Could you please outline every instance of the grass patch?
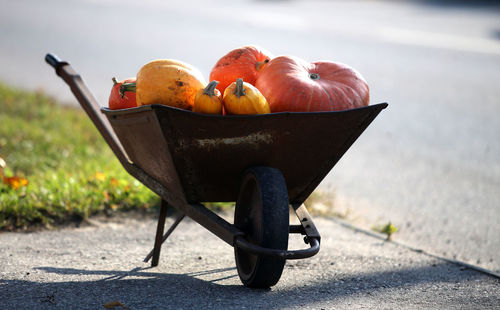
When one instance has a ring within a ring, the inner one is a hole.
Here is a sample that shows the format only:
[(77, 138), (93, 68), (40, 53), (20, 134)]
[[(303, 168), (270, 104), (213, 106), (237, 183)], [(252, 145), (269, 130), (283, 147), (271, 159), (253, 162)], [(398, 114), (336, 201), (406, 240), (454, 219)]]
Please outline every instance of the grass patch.
[(386, 240), (391, 242), (393, 234), (399, 231), (399, 229), (390, 222), (387, 223), (387, 224), (379, 226), (376, 226), (372, 227), (372, 230), (379, 233), (387, 235), (386, 236)]
[(81, 108), (58, 105), (54, 100), (40, 92), (28, 92), (12, 88), (0, 83), (0, 157), (4, 159), (7, 165), (3, 172), (5, 177), (17, 176), (28, 180), (28, 184), (17, 189), (0, 180), (0, 230), (20, 230), (35, 227), (48, 227), (83, 220), (94, 214), (110, 214), (114, 212), (133, 210), (148, 210), (157, 208), (160, 202), (159, 197), (128, 174), (122, 167), (86, 114)]
[[(3, 157), (7, 165), (3, 172), (5, 177), (19, 177), (28, 181), (28, 185), (15, 188), (4, 183), (0, 171), (0, 231), (29, 229), (41, 227), (50, 227), (83, 221), (93, 215), (101, 214), (110, 215), (118, 212), (137, 211), (155, 214), (160, 204), (159, 197), (126, 172), (81, 107), (62, 106), (41, 92), (28, 92), (10, 87), (0, 82), (0, 162)], [(341, 213), (335, 209), (335, 192), (320, 192), (316, 191), (306, 200), (305, 204), (313, 215), (335, 216), (345, 219), (348, 215), (348, 210)], [(233, 203), (216, 203), (204, 203), (210, 209), (216, 211), (224, 211), (234, 207)]]

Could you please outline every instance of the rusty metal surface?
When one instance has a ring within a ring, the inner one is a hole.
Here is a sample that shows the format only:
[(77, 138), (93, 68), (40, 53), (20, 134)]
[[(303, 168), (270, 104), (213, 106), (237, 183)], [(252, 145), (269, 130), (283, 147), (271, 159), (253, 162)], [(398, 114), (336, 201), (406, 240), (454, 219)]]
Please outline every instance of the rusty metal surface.
[[(129, 173), (162, 197), (164, 205), (171, 204), (229, 244), (243, 247), (250, 251), (255, 251), (287, 258), (302, 258), (311, 256), (319, 251), (319, 234), (305, 208), (295, 207), (304, 201), (369, 124), (387, 104), (379, 104), (359, 109), (339, 112), (307, 113), (282, 113), (246, 116), (210, 116), (158, 105), (145, 106), (137, 108), (114, 111), (105, 108), (101, 109), (107, 120), (99, 112), (99, 106), (81, 78), (67, 62), (60, 61), (56, 56), (47, 53), (46, 61), (56, 69), (56, 73), (69, 85), (73, 93), (124, 167)], [(235, 201), (238, 193), (241, 174), (246, 168), (259, 165), (280, 169), (286, 180), (289, 198), (302, 224), (302, 229), (292, 229), (294, 233), (305, 233), (312, 248), (304, 250), (273, 252), (269, 249), (256, 247), (246, 242), (241, 231), (198, 202), (205, 201)], [(169, 235), (161, 237), (163, 227), (158, 231), (153, 265), (157, 264), (161, 241)], [(158, 225), (163, 226), (162, 213)]]
[[(103, 110), (132, 161), (163, 184), (174, 195), (185, 196), (189, 203), (208, 201), (236, 201), (241, 173), (249, 166), (268, 166), (280, 169), (284, 176), (288, 187), (290, 203), (301, 204), (317, 186), (370, 123), (387, 104), (383, 103), (357, 109), (335, 112), (295, 113), (278, 113), (263, 115), (239, 116), (216, 116), (199, 114), (160, 105), (155, 105), (122, 111)], [(181, 186), (177, 186), (175, 181), (178, 176)]]
[(174, 166), (174, 162), (159, 124), (158, 119), (154, 110), (148, 109), (141, 109), (130, 113), (117, 113), (107, 114), (109, 121), (131, 161), (149, 175), (155, 179), (165, 187), (171, 194), (168, 202), (175, 206), (186, 204), (185, 195)]

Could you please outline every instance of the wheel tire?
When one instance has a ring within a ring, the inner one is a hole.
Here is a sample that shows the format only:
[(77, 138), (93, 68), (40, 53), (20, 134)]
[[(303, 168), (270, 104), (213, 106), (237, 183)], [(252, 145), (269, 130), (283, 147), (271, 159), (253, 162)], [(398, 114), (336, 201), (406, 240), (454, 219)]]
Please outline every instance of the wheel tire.
[[(289, 230), (289, 210), (288, 193), (284, 177), (278, 169), (267, 167), (254, 167), (246, 170), (241, 184), (235, 211), (234, 225), (245, 233), (248, 241), (252, 244), (267, 248), (283, 250), (287, 250)], [(261, 288), (267, 288), (276, 284), (280, 279), (286, 259), (276, 258), (248, 253), (234, 246), (236, 264), (239, 276), (243, 284), (248, 287)]]

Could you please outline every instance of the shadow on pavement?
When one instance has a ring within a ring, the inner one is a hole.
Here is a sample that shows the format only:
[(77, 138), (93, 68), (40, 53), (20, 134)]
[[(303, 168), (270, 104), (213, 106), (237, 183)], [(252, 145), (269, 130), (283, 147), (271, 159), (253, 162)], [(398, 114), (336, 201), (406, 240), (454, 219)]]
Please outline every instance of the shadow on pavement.
[[(303, 306), (313, 303), (332, 302), (340, 302), (354, 296), (361, 298), (368, 296), (390, 294), (392, 299), (399, 298), (401, 294), (412, 290), (428, 292), (422, 294), (419, 298), (426, 298), (426, 293), (438, 294), (442, 285), (449, 285), (484, 279), (484, 275), (468, 270), (459, 271), (456, 265), (444, 263), (430, 266), (408, 269), (400, 269), (355, 275), (340, 275), (306, 284), (301, 282), (298, 276), (290, 287), (278, 284), (275, 288), (267, 290), (249, 289), (239, 285), (230, 285), (218, 284), (221, 280), (238, 276), (234, 267), (183, 274), (169, 274), (150, 272), (149, 268), (138, 268), (128, 271), (102, 270), (91, 270), (49, 267), (39, 267), (34, 269), (53, 274), (54, 282), (34, 282), (22, 280), (0, 280), (2, 300), (8, 302), (8, 307), (45, 309), (43, 308), (102, 308), (104, 304), (114, 301), (119, 301), (132, 309), (159, 308), (169, 306), (188, 309), (219, 308), (255, 308), (278, 309)], [(90, 275), (103, 277), (92, 281), (64, 280), (68, 275), (73, 279), (79, 275), (86, 278)], [(467, 296), (456, 294), (451, 299), (456, 298), (456, 304), (461, 304)], [(207, 276), (213, 280), (203, 280)]]

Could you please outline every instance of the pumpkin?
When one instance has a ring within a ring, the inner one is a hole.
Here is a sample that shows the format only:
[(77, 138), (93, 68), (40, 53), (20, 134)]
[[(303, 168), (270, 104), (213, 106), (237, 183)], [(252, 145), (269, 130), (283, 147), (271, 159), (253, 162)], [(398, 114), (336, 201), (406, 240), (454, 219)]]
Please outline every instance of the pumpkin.
[(136, 91), (137, 105), (161, 104), (189, 110), (193, 107), (196, 94), (200, 88), (203, 88), (207, 85), (200, 71), (194, 67), (186, 63), (177, 60), (165, 59), (158, 59), (150, 62), (143, 66), (137, 74)]
[(270, 113), (270, 108), (265, 98), (258, 89), (249, 83), (245, 82), (240, 77), (235, 82), (231, 83), (225, 90), (223, 97), (223, 103), (226, 114), (261, 114)]
[(115, 110), (118, 109), (123, 109), (128, 108), (137, 107), (136, 98), (136, 94), (132, 91), (120, 92), (120, 88), (122, 84), (127, 83), (135, 83), (137, 79), (133, 78), (129, 78), (118, 82), (116, 78), (112, 77), (113, 85), (109, 98), (108, 103), (109, 109)]
[(215, 88), (219, 82), (217, 81), (211, 81), (204, 89), (200, 89), (197, 93), (195, 97), (193, 110), (194, 112), (210, 114), (222, 114), (222, 100), (220, 91)]
[(288, 56), (279, 56), (270, 61), (260, 73), (255, 85), (266, 98), (269, 103), (272, 112), (288, 111), (299, 112), (322, 111), (336, 111), (361, 107), (369, 105), (369, 87), (363, 77), (354, 69), (344, 64), (327, 61), (321, 61), (310, 63), (296, 57)]
[(238, 78), (242, 78), (246, 82), (254, 85), (259, 71), (262, 70), (272, 57), (268, 51), (256, 46), (249, 45), (234, 49), (221, 58), (220, 58), (211, 71), (209, 79), (219, 81), (217, 88), (223, 93), (228, 86)]

